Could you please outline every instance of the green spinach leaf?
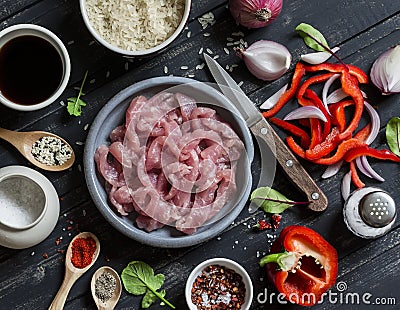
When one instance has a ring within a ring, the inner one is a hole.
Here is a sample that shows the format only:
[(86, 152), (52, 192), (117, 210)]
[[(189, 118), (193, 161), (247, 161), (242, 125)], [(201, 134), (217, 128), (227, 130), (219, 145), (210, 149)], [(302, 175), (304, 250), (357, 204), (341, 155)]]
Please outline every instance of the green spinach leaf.
[(171, 308), (175, 310), (175, 307), (163, 297), (166, 295), (165, 291), (157, 292), (161, 287), (164, 283), (165, 278), (163, 274), (159, 274), (155, 275), (153, 269), (147, 264), (143, 262), (139, 261), (132, 261), (124, 269), (121, 274), (121, 278), (124, 286), (126, 290), (130, 293), (134, 295), (144, 295), (142, 302), (142, 308), (147, 308), (151, 306), (158, 298), (161, 300)]
[(323, 35), (316, 29), (312, 26), (308, 24), (304, 23), (300, 23), (295, 29), (303, 39), (306, 45), (313, 49), (317, 51), (327, 51), (326, 47), (327, 48), (329, 49), (328, 43), (327, 42)]
[(393, 117), (388, 123), (386, 127), (386, 137), (388, 145), (391, 151), (398, 156), (400, 156), (400, 117)]
[(289, 199), (285, 196), (279, 192), (269, 187), (261, 187), (254, 190), (251, 195), (250, 200), (255, 203), (263, 210), (268, 213), (281, 213), (292, 206), (297, 203)]

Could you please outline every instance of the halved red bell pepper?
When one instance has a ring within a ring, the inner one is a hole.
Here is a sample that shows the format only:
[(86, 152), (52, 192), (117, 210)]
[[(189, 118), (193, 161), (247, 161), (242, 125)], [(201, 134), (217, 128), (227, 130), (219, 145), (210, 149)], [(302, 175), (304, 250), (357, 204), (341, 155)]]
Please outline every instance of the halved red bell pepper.
[(313, 230), (309, 228), (301, 226), (289, 226), (282, 230), (280, 236), (276, 239), (271, 248), (270, 254), (261, 259), (260, 266), (266, 266), (267, 276), (275, 285), (278, 291), (284, 295), (286, 299), (291, 302), (305, 306), (311, 306), (319, 302), (323, 294), (335, 283), (338, 271), (338, 257), (335, 248), (326, 241), (323, 237)]

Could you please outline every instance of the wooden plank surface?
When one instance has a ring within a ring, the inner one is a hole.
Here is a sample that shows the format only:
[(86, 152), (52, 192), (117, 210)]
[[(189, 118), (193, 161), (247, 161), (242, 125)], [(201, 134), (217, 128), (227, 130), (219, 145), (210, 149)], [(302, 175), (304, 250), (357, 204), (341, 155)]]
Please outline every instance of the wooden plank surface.
[[(318, 27), (332, 46), (341, 46), (339, 56), (346, 62), (354, 64), (368, 72), (374, 60), (386, 49), (400, 42), (400, 3), (392, 0), (373, 1), (355, 0), (285, 0), (283, 10), (277, 20), (266, 28), (249, 30), (236, 25), (226, 7), (228, 1), (194, 0), (188, 28), (168, 50), (158, 56), (142, 59), (127, 60), (109, 52), (95, 42), (86, 29), (80, 15), (78, 1), (50, 0), (21, 1), (3, 0), (0, 5), (0, 29), (19, 23), (35, 23), (47, 27), (59, 35), (66, 45), (72, 60), (72, 74), (68, 88), (57, 102), (44, 109), (34, 112), (22, 113), (0, 106), (0, 126), (17, 130), (47, 130), (61, 135), (71, 142), (77, 154), (77, 162), (71, 170), (63, 173), (44, 173), (53, 183), (60, 197), (61, 211), (58, 223), (51, 235), (40, 244), (26, 250), (12, 250), (0, 246), (0, 309), (47, 309), (61, 284), (64, 272), (62, 252), (78, 230), (92, 232), (98, 236), (102, 245), (102, 252), (94, 268), (73, 286), (64, 309), (96, 309), (90, 294), (90, 278), (96, 267), (108, 264), (120, 272), (130, 260), (142, 260), (166, 276), (167, 297), (180, 309), (186, 309), (184, 290), (186, 278), (195, 265), (208, 258), (222, 256), (241, 262), (253, 279), (255, 297), (251, 309), (296, 309), (301, 307), (279, 304), (275, 299), (273, 305), (257, 302), (258, 294), (276, 292), (273, 286), (266, 281), (265, 273), (258, 265), (259, 257), (268, 251), (270, 244), (280, 232), (257, 233), (248, 228), (265, 215), (261, 211), (250, 216), (246, 210), (217, 238), (203, 244), (181, 249), (159, 249), (139, 244), (123, 235), (110, 226), (96, 209), (87, 190), (82, 169), (82, 157), (87, 131), (83, 129), (91, 123), (98, 112), (109, 99), (120, 90), (142, 79), (164, 75), (163, 68), (167, 65), (170, 73), (180, 76), (195, 74), (195, 78), (202, 81), (213, 81), (207, 70), (195, 70), (196, 65), (204, 62), (198, 52), (201, 47), (208, 48), (221, 57), (217, 60), (224, 65), (239, 64), (232, 74), (236, 81), (243, 81), (243, 88), (255, 102), (261, 103), (290, 79), (294, 65), (302, 53), (311, 52), (293, 30), (298, 23), (306, 22)], [(343, 281), (348, 287), (346, 292), (362, 294), (370, 292), (373, 297), (393, 297), (400, 304), (400, 294), (398, 288), (400, 272), (399, 263), (400, 224), (398, 219), (390, 234), (375, 240), (365, 240), (355, 237), (344, 225), (342, 215), (343, 201), (340, 194), (340, 182), (345, 172), (344, 168), (331, 179), (321, 180), (321, 167), (302, 162), (329, 198), (329, 208), (323, 213), (315, 213), (300, 207), (284, 212), (281, 227), (294, 224), (305, 225), (321, 233), (338, 251), (340, 257), (338, 282)], [(239, 30), (243, 32), (248, 43), (263, 39), (275, 40), (287, 46), (293, 57), (291, 70), (278, 80), (268, 83), (255, 79), (229, 46), (230, 55), (224, 53), (228, 37)], [(385, 148), (384, 126), (391, 117), (400, 115), (399, 96), (381, 96), (374, 86), (366, 86), (365, 90), (373, 105), (377, 107), (382, 121), (382, 128), (373, 147)], [(367, 185), (378, 186), (386, 190), (400, 203), (400, 168), (398, 164), (371, 160), (373, 168), (387, 179), (383, 184), (365, 179)], [(81, 117), (75, 118), (69, 116), (63, 103), (75, 93), (86, 70), (90, 70), (84, 99), (88, 103)], [(0, 167), (16, 164), (30, 166), (11, 146), (0, 142)], [(318, 309), (396, 309), (396, 306), (372, 306), (325, 302), (314, 307)], [(287, 182), (283, 173), (278, 170), (273, 186), (293, 199), (300, 199), (300, 194)], [(139, 309), (140, 299), (124, 292), (116, 309)], [(215, 14), (216, 24), (203, 30), (196, 19), (211, 10)], [(253, 187), (257, 185), (261, 165), (258, 152), (251, 168), (254, 176)], [(295, 104), (286, 106), (279, 115), (285, 115)], [(187, 65), (190, 70), (180, 70), (181, 65)], [(155, 304), (151, 309), (166, 309)], [(58, 246), (55, 241), (61, 237), (61, 242)], [(331, 291), (339, 293), (337, 286)], [(209, 37), (204, 36), (205, 32), (211, 33)]]

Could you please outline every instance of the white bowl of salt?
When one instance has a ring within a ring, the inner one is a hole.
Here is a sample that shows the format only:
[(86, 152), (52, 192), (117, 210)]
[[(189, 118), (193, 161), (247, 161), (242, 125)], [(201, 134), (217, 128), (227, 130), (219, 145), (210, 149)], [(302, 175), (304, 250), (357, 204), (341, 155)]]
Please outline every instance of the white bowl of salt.
[(21, 166), (9, 166), (0, 169), (0, 245), (12, 248), (19, 249), (30, 247), (44, 240), (52, 231), (57, 221), (59, 214), (59, 206), (58, 195), (50, 181), (40, 173), (32, 169)]

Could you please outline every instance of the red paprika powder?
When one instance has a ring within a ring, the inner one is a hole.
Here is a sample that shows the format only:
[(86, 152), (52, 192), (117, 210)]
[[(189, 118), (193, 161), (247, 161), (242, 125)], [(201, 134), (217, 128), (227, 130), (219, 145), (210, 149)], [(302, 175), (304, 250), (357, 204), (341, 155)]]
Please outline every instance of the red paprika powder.
[(88, 238), (77, 238), (73, 241), (72, 246), (72, 250), (71, 261), (74, 266), (81, 269), (86, 267), (92, 262), (93, 256), (96, 250), (96, 244), (95, 240), (91, 237), (86, 237)]

